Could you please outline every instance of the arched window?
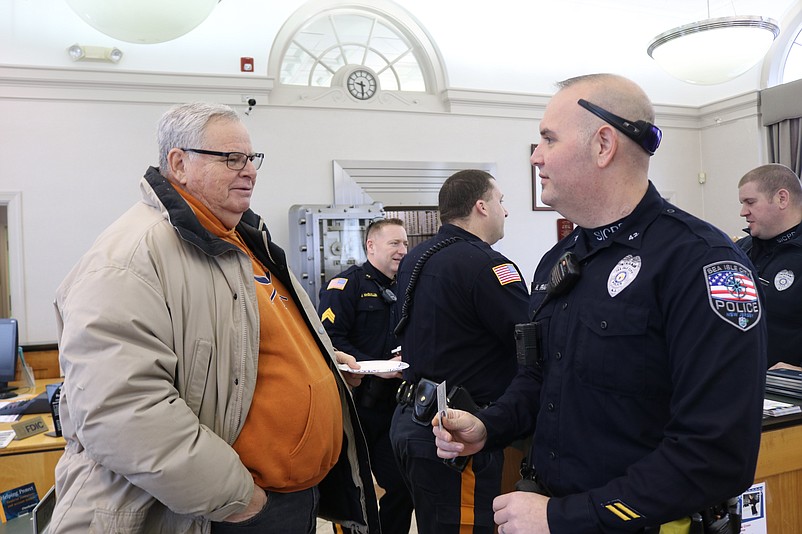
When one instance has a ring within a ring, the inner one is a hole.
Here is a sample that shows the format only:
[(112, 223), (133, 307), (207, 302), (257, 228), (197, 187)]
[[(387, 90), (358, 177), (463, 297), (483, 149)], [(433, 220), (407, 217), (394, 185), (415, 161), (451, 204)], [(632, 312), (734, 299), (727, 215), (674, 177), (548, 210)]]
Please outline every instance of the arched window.
[(288, 85), (299, 85), (315, 87), (330, 87), (337, 71), (348, 65), (359, 65), (368, 67), (377, 73), (382, 90), (426, 91), (426, 84), (419, 60), (420, 51), (408, 37), (390, 21), (377, 14), (361, 12), (351, 9), (340, 9), (324, 13), (309, 21), (295, 34), (286, 50), (281, 65), (279, 82)]
[(800, 79), (802, 79), (802, 29), (800, 29), (797, 34), (794, 40), (791, 44), (782, 69), (782, 76), (781, 83), (785, 83)]
[(367, 5), (356, 5), (346, 0), (309, 0), (288, 18), (278, 33), (270, 54), (267, 73), (275, 82), (270, 95), (271, 103), (289, 105), (351, 107), (356, 106), (389, 109), (443, 110), (445, 105), (440, 95), (448, 86), (444, 67), (439, 51), (427, 32), (413, 16), (397, 3), (386, 0), (373, 0)]

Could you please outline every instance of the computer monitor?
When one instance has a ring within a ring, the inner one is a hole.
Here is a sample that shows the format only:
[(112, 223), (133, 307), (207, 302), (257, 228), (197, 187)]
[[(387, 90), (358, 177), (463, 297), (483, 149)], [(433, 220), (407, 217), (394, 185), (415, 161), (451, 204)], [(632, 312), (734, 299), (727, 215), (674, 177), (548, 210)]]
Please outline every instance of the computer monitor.
[(45, 495), (34, 508), (32, 513), (33, 525), (33, 534), (44, 534), (50, 531), (48, 528), (53, 514), (56, 502), (55, 486), (52, 486), (46, 493)]
[(16, 362), (18, 358), (18, 325), (16, 320), (12, 318), (0, 318), (0, 393), (4, 393), (18, 388), (13, 387), (9, 387), (8, 382), (14, 381), (16, 377)]

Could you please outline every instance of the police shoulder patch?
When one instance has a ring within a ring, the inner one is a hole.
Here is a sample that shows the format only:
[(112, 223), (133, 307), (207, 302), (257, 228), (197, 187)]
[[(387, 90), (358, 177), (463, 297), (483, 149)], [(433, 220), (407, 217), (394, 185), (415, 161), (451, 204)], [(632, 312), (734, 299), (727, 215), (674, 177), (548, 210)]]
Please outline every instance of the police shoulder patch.
[(506, 263), (493, 267), (493, 272), (502, 286), (510, 283), (523, 281), (515, 266), (511, 263)]
[(343, 278), (332, 278), (328, 284), (327, 290), (333, 289), (344, 290), (345, 287), (349, 279)]
[(744, 331), (748, 330), (759, 322), (761, 315), (761, 308), (755, 283), (751, 271), (741, 264), (734, 261), (723, 261), (713, 263), (703, 267), (703, 273), (708, 293), (708, 297), (711, 308), (721, 319)]

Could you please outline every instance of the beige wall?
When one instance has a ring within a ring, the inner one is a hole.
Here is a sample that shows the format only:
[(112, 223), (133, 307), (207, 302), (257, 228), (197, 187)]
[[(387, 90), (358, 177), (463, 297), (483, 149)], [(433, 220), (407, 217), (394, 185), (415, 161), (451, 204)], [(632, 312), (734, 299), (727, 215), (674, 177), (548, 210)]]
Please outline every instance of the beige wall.
[(715, 224), (732, 237), (741, 237), (745, 235), (742, 230), (746, 226), (743, 218), (739, 217), (740, 207), (738, 200), (737, 183), (744, 174), (755, 167), (768, 162), (766, 146), (766, 134), (757, 114), (731, 119), (705, 126), (701, 130), (701, 142), (703, 149), (703, 159), (701, 167), (707, 173), (707, 182), (704, 187), (704, 214), (706, 219)]
[[(157, 119), (173, 101), (216, 100), (241, 108), (240, 93), (256, 91), (254, 80), (191, 79), (129, 75), (95, 84), (64, 80), (62, 71), (0, 69), (0, 112), (4, 127), (0, 129), (0, 192), (21, 192), (22, 260), (24, 280), (14, 313), (20, 320), (23, 342), (51, 342), (57, 337), (52, 301), (57, 285), (101, 230), (138, 199), (137, 183), (147, 166), (156, 163), (154, 132)], [(277, 243), (288, 244), (288, 208), (294, 204), (324, 204), (333, 202), (332, 160), (495, 162), (509, 215), (505, 237), (496, 247), (518, 264), (528, 281), (541, 255), (556, 241), (556, 212), (532, 212), (528, 145), (538, 141), (537, 126), (547, 96), (484, 93), (471, 110), (453, 104), (450, 112), (414, 112), (259, 105), (244, 119), (252, 134), (254, 148), (267, 153), (251, 206), (266, 218)], [(664, 129), (664, 142), (652, 162), (651, 176), (657, 187), (683, 209), (724, 226), (728, 234), (738, 230), (737, 197), (733, 185), (745, 170), (758, 163), (762, 153), (754, 103), (728, 110), (724, 120), (715, 127), (705, 123), (708, 114), (720, 111), (716, 106), (700, 109), (658, 105), (658, 122)], [(704, 169), (708, 182), (700, 186), (696, 175)]]

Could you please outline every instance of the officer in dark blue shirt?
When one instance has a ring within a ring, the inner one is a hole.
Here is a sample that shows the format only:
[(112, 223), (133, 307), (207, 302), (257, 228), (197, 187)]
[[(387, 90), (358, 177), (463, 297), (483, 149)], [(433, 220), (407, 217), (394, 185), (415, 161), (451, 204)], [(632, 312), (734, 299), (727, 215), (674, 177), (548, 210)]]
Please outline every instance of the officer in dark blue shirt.
[(765, 296), (768, 337), (768, 364), (770, 368), (787, 368), (802, 370), (802, 187), (796, 174), (789, 168), (780, 164), (768, 164), (756, 168), (745, 174), (739, 182), (739, 197), (742, 207), (740, 215), (747, 220), (749, 235), (736, 243), (746, 252), (756, 267)]
[(462, 385), (478, 405), (487, 405), (500, 396), (516, 372), (514, 325), (527, 319), (528, 293), (517, 266), (490, 246), (502, 238), (506, 211), (502, 204), (502, 194), (491, 175), (481, 170), (464, 170), (448, 178), (439, 192), (439, 207), (442, 226), (435, 237), (415, 247), (402, 262), (398, 276), (402, 314), (400, 334), (405, 361), (411, 366), (404, 371), (405, 389), (392, 423), (391, 438), (395, 452), (412, 492), (419, 534), (455, 534), (459, 532), (492, 533), (494, 529), (491, 504), (500, 489), (503, 451), (493, 451), (476, 455), (462, 472), (447, 465), (437, 457), (428, 415), (413, 419), (415, 401), (436, 410), (435, 397), (421, 385), (424, 379), (436, 384), (445, 381), (447, 390)]
[(534, 275), (531, 302), (534, 331), (541, 347), (526, 352), (526, 362), (502, 398), (476, 417), (454, 410), (436, 431), (439, 456), (446, 458), (496, 448), (525, 432), (535, 432), (523, 490), (500, 496), (493, 502), (500, 533), (567, 533), (658, 532), (661, 526), (688, 533), (692, 515), (737, 496), (752, 484), (760, 440), (766, 356), (766, 331), (752, 262), (721, 231), (665, 202), (648, 179), (649, 156), (658, 148), (661, 132), (651, 124), (655, 117), (647, 97), (635, 83), (616, 75), (599, 74), (566, 80), (547, 107), (541, 122), (541, 142), (531, 157), (543, 184), (542, 199), (579, 227), (544, 256)]
[[(401, 355), (392, 353), (399, 344), (393, 332), (397, 321), (395, 316), (396, 288), (395, 276), (400, 263), (407, 251), (408, 240), (402, 220), (392, 218), (373, 221), (366, 233), (367, 262), (359, 266), (353, 266), (329, 281), (325, 288), (321, 289), (318, 309), (324, 326), (335, 347), (351, 355), (358, 361), (383, 360), (400, 361)], [(367, 440), (372, 469), (377, 482), (384, 492), (379, 501), (382, 532), (386, 534), (409, 534), (413, 509), (412, 498), (395, 461), (389, 438), (389, 428), (396, 404), (395, 395), (400, 383), (400, 374), (365, 375), (353, 392), (361, 424)], [(335, 532), (347, 531), (342, 526), (335, 526)]]

